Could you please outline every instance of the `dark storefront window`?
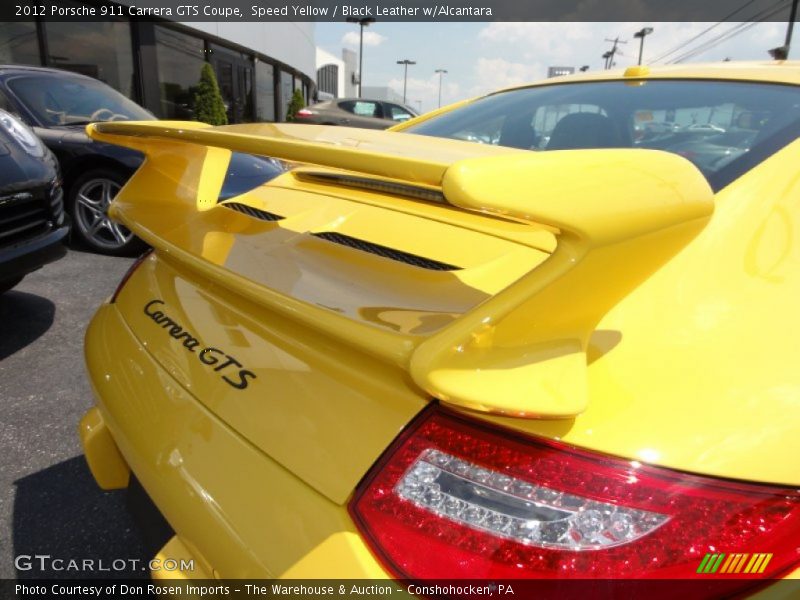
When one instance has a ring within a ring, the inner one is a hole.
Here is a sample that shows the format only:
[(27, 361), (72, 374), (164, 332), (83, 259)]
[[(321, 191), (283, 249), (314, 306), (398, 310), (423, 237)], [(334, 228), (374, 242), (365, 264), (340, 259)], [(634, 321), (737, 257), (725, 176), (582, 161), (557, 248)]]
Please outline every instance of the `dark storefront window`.
[(215, 70), (221, 94), (226, 107), (229, 123), (252, 122), (254, 118), (253, 103), (253, 62), (249, 55), (231, 50), (222, 46), (212, 45), (211, 61)]
[(27, 22), (0, 22), (0, 64), (14, 64), (41, 65), (39, 48), (35, 23)]
[(274, 69), (271, 64), (260, 61), (256, 63), (256, 87), (257, 121), (275, 121), (275, 94)]
[(280, 121), (286, 121), (286, 114), (290, 103), (293, 90), (293, 78), (291, 74), (285, 71), (280, 71), (280, 97), (281, 101), (280, 106)]
[(195, 89), (199, 81), (201, 70), (204, 63), (204, 44), (203, 40), (157, 25), (155, 29), (156, 47), (161, 103), (161, 118), (172, 119), (193, 119), (193, 100)]
[(47, 65), (54, 67), (72, 71), (93, 77), (109, 85), (129, 98), (135, 98), (134, 70), (130, 28), (129, 23), (124, 21), (107, 21), (103, 22), (45, 22), (48, 50)]
[(332, 95), (337, 98), (339, 94), (338, 85), (338, 65), (332, 64), (321, 67), (317, 72), (317, 79), (318, 91), (327, 93)]

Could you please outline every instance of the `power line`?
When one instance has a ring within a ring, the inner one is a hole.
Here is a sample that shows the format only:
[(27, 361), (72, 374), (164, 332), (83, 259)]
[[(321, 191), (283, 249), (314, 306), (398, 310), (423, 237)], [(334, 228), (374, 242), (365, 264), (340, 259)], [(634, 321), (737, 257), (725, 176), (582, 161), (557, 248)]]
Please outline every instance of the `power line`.
[(667, 57), (681, 50), (704, 35), (722, 24), (758, 0), (748, 0), (742, 5), (727, 15), (720, 21), (699, 33), (665, 53), (648, 62), (651, 63), (655, 63), (663, 60)]
[(756, 25), (770, 18), (784, 9), (790, 0), (780, 0), (768, 8), (763, 10), (752, 17), (752, 21), (737, 24), (732, 28), (716, 37), (711, 39), (679, 56), (670, 61), (670, 64), (679, 63), (711, 49), (724, 42), (729, 40), (750, 29)]

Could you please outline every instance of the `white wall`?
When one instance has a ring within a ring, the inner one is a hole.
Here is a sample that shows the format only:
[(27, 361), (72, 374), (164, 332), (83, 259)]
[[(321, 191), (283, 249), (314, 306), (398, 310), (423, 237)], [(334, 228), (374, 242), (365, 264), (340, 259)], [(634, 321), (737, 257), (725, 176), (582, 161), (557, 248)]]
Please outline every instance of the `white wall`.
[(235, 43), (283, 62), (297, 69), (316, 82), (316, 63), (315, 24), (311, 22), (287, 22), (181, 22), (182, 25), (204, 32)]

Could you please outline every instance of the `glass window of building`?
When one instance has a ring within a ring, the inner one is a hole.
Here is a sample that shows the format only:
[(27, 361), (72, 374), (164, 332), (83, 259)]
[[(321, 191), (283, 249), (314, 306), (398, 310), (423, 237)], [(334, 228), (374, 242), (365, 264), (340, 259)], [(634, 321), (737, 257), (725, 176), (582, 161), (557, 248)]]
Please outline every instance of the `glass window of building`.
[(280, 98), (281, 102), (280, 104), (279, 121), (286, 121), (286, 116), (293, 91), (293, 79), (291, 74), (285, 71), (280, 71)]
[(160, 117), (170, 119), (192, 119), (195, 88), (199, 81), (205, 55), (203, 40), (160, 26), (155, 26), (156, 50), (161, 101), (161, 112)]
[(0, 22), (0, 64), (13, 64), (42, 65), (41, 61), (35, 22)]
[(257, 121), (275, 121), (275, 93), (274, 70), (271, 64), (260, 61), (256, 63), (256, 97)]
[(337, 98), (339, 94), (338, 85), (338, 65), (332, 64), (328, 64), (318, 69), (317, 74), (317, 80), (318, 90), (332, 95)]
[(249, 55), (216, 45), (211, 45), (211, 61), (216, 73), (221, 94), (227, 110), (228, 119), (229, 123), (252, 122), (254, 118), (253, 101), (253, 62)]
[(97, 79), (109, 85), (129, 98), (135, 97), (136, 92), (130, 26), (127, 21), (99, 21), (95, 22), (45, 22), (48, 54), (47, 62), (49, 66), (77, 72)]

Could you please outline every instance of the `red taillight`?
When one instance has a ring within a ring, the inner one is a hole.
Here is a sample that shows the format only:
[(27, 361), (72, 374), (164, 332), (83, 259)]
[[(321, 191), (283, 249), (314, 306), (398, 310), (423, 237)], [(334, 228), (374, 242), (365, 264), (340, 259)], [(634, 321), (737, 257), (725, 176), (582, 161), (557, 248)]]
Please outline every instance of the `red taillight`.
[[(389, 450), (359, 488), (350, 506), (351, 516), (377, 556), (395, 576), (412, 579), (509, 578), (694, 578), (706, 553), (773, 553), (766, 569), (756, 578), (769, 578), (788, 569), (800, 559), (800, 493), (794, 489), (730, 482), (695, 476), (575, 449), (563, 444), (530, 438), (433, 407), (424, 412)], [(741, 585), (753, 585), (753, 575), (739, 574)]]
[(115, 290), (110, 300), (110, 303), (114, 303), (122, 290), (130, 278), (137, 269), (151, 254), (154, 250), (150, 249), (146, 251), (133, 262), (120, 281)]
[(315, 113), (307, 109), (300, 109), (296, 114), (297, 117), (304, 118), (310, 117), (314, 115)]

